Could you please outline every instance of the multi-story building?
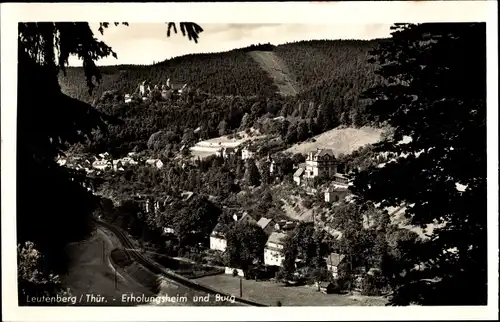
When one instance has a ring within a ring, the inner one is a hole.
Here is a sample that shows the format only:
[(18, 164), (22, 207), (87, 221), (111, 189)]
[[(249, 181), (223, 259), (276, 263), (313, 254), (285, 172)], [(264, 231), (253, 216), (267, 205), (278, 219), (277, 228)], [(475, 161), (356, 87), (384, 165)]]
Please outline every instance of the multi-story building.
[(345, 257), (346, 256), (341, 254), (335, 253), (331, 253), (330, 255), (324, 258), (326, 262), (327, 266), (327, 270), (328, 270), (334, 279), (338, 278), (339, 271), (339, 267)]
[(223, 252), (226, 250), (227, 246), (227, 241), (224, 233), (222, 224), (218, 223), (220, 224), (217, 224), (210, 236), (210, 249), (215, 250), (217, 250)]
[(325, 202), (337, 202), (341, 200), (346, 196), (348, 192), (348, 188), (347, 186), (333, 185), (326, 189), (325, 193), (324, 194), (324, 198)]
[(254, 158), (256, 151), (254, 148), (250, 147), (246, 147), (241, 150), (241, 156), (242, 160), (251, 159), (249, 158)]
[(284, 233), (272, 232), (268, 239), (264, 249), (264, 264), (271, 266), (281, 266), (284, 259), (283, 249), (284, 247), (284, 239), (286, 236)]
[(308, 155), (306, 161), (304, 175), (305, 178), (330, 178), (334, 176), (337, 172), (337, 163), (334, 155), (332, 149), (318, 149), (315, 151), (311, 151)]

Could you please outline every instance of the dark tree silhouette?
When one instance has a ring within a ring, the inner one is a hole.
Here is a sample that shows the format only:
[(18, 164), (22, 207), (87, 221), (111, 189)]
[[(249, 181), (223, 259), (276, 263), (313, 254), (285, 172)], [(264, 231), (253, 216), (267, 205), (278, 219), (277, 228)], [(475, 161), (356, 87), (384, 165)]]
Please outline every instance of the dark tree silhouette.
[[(486, 43), (484, 23), (447, 23), (443, 24), (395, 25), (391, 40), (386, 41), (374, 52), (377, 63), (381, 65), (379, 73), (385, 80), (385, 84), (374, 88), (367, 93), (367, 97), (375, 101), (368, 109), (374, 118), (387, 123), (394, 128), (394, 135), (381, 143), (376, 149), (407, 155), (397, 158), (397, 162), (389, 163), (383, 168), (371, 168), (360, 173), (356, 178), (354, 190), (361, 200), (382, 202), (382, 206), (407, 204), (406, 215), (413, 224), (423, 226), (437, 221), (445, 226), (436, 228), (432, 237), (413, 254), (412, 260), (420, 269), (406, 270), (406, 274), (395, 287), (392, 303), (402, 305), (413, 303), (428, 305), (487, 305), (486, 174)], [(397, 144), (405, 135), (413, 139), (407, 144)], [(463, 191), (457, 189), (456, 183), (466, 186)]]
[[(112, 55), (117, 57), (111, 48), (96, 38), (87, 23), (58, 22), (54, 23), (19, 23), (18, 28), (18, 63), (17, 188), (17, 241), (25, 249), (19, 248), (19, 303), (24, 305), (27, 292), (31, 295), (43, 294), (58, 291), (52, 285), (43, 290), (45, 278), (38, 279), (33, 275), (36, 271), (64, 273), (66, 262), (63, 249), (68, 242), (80, 240), (87, 235), (90, 230), (91, 212), (99, 205), (99, 200), (80, 185), (85, 175), (59, 166), (55, 160), (57, 156), (62, 155), (69, 145), (92, 139), (92, 132), (97, 129), (106, 134), (106, 124), (112, 120), (94, 109), (89, 105), (62, 94), (58, 80), (59, 71), (65, 71), (69, 56), (76, 55), (82, 60), (88, 90), (92, 91), (101, 78), (100, 72), (95, 64), (96, 60)], [(198, 32), (202, 30), (190, 24), (184, 27), (188, 35), (192, 32)], [(99, 30), (101, 34), (110, 23), (101, 23)], [(40, 289), (33, 294), (34, 284), (38, 284)], [(38, 262), (33, 266), (32, 259)]]
[(267, 240), (267, 237), (264, 231), (257, 225), (245, 222), (233, 222), (227, 229), (227, 245), (226, 256), (228, 263), (231, 267), (235, 267), (240, 268), (246, 271), (254, 261), (262, 262), (263, 258), (265, 244)]

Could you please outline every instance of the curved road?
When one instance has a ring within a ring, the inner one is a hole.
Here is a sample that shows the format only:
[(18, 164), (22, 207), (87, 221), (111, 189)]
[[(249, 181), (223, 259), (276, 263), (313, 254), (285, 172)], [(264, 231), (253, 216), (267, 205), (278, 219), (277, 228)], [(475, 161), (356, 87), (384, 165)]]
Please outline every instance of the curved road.
[[(231, 296), (230, 294), (226, 294), (206, 286), (194, 282), (184, 277), (169, 271), (159, 265), (155, 262), (142, 255), (141, 253), (137, 251), (127, 235), (119, 228), (115, 226), (100, 220), (94, 220), (96, 224), (104, 227), (113, 232), (120, 241), (124, 247), (124, 251), (137, 262), (156, 274), (160, 274), (182, 285), (192, 289), (214, 295), (218, 294), (222, 296)], [(235, 296), (235, 301), (242, 304), (261, 307), (266, 307), (267, 305), (236, 297)]]

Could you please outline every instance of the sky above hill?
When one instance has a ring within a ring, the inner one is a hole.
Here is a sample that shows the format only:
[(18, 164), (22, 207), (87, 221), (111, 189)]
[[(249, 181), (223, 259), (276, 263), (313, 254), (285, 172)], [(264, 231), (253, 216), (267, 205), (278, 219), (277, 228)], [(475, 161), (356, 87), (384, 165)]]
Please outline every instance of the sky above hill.
[[(390, 37), (390, 24), (281, 24), (228, 24), (200, 23), (204, 31), (200, 34), (200, 38), (197, 44), (178, 34), (173, 34), (170, 38), (166, 38), (166, 25), (157, 23), (132, 23), (128, 26), (113, 26), (105, 30), (102, 36), (97, 30), (99, 24), (90, 24), (97, 38), (112, 47), (117, 54), (119, 59), (108, 57), (97, 62), (98, 65), (137, 64), (150, 64), (178, 56), (195, 53), (203, 53), (220, 52), (259, 43), (271, 43), (275, 45), (303, 40), (322, 39), (369, 39)], [(81, 62), (75, 57), (71, 57), (69, 61), (71, 66), (81, 66)]]

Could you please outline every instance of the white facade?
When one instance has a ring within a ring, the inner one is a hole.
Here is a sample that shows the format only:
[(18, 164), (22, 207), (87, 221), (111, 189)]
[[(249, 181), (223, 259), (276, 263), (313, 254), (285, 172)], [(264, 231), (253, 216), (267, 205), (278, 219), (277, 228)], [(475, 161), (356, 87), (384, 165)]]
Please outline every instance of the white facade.
[(227, 247), (227, 243), (226, 239), (221, 236), (210, 236), (210, 249), (215, 250), (217, 250), (223, 252), (225, 251)]
[(284, 233), (274, 232), (269, 236), (269, 238), (264, 249), (264, 264), (271, 266), (281, 266), (284, 259), (284, 254), (282, 253), (283, 249), (283, 240), (286, 235)]
[(174, 234), (175, 232), (175, 230), (173, 228), (169, 227), (164, 227), (163, 229), (163, 233), (166, 234)]
[(273, 159), (270, 163), (269, 171), (271, 175), (272, 174), (275, 172), (276, 167), (276, 163)]
[(252, 158), (255, 156), (255, 152), (252, 151), (246, 148), (244, 148), (243, 150), (242, 148), (241, 156), (242, 160), (244, 160)]
[(163, 167), (163, 162), (161, 160), (157, 159), (150, 159), (145, 161), (146, 165), (154, 166), (160, 169)]
[(112, 167), (112, 163), (110, 161), (106, 160), (97, 160), (92, 163), (92, 167), (99, 170), (103, 170), (103, 171), (111, 168)]
[(327, 269), (329, 273), (330, 271), (330, 273), (334, 279), (337, 279), (338, 277), (338, 266), (332, 266), (328, 264), (327, 265)]
[(347, 188), (338, 188), (334, 189), (328, 189), (324, 194), (324, 198), (325, 202), (338, 202), (343, 199), (344, 199), (347, 194)]
[(329, 149), (319, 149), (314, 152), (310, 152), (306, 160), (304, 176), (307, 178), (324, 177), (331, 177), (337, 172), (337, 168), (333, 152)]
[[(269, 248), (267, 246), (264, 250), (264, 263), (265, 265), (274, 266), (281, 266), (284, 259), (284, 256), (281, 251), (277, 249)], [(279, 245), (281, 250), (283, 247), (282, 245)]]

